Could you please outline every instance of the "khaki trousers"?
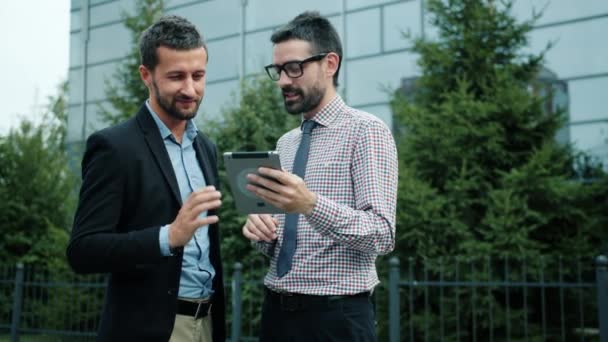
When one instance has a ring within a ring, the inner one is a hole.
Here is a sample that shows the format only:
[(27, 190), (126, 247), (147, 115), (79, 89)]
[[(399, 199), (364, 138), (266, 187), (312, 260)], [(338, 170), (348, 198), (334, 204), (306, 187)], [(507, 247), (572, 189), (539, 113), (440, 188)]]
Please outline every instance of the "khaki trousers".
[(177, 314), (176, 317), (174, 327), (169, 342), (212, 342), (212, 335), (211, 314), (196, 320), (191, 316)]

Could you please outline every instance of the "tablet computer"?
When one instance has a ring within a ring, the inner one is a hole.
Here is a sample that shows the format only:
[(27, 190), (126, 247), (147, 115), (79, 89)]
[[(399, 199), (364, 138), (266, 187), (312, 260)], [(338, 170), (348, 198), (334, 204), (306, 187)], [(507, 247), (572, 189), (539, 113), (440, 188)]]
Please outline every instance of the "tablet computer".
[(276, 151), (258, 151), (254, 152), (225, 152), (223, 155), (228, 179), (234, 199), (237, 211), (243, 214), (279, 213), (283, 213), (283, 211), (266, 202), (249, 191), (246, 187), (249, 182), (246, 176), (251, 173), (256, 174), (259, 167), (267, 167), (281, 170), (279, 155)]

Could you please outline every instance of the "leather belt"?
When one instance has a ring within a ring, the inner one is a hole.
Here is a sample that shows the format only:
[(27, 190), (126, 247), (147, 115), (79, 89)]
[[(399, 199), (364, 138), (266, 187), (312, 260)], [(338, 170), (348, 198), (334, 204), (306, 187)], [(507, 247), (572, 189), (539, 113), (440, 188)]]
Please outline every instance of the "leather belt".
[(194, 319), (198, 319), (206, 317), (210, 312), (212, 304), (210, 301), (200, 303), (177, 299), (177, 308), (176, 313), (178, 314), (190, 316), (194, 317)]
[(282, 311), (302, 311), (327, 308), (342, 301), (360, 298), (370, 298), (370, 292), (363, 292), (351, 295), (329, 295), (327, 296), (311, 295), (292, 293), (282, 293), (273, 291), (267, 288), (265, 288), (266, 297), (272, 304), (280, 306)]

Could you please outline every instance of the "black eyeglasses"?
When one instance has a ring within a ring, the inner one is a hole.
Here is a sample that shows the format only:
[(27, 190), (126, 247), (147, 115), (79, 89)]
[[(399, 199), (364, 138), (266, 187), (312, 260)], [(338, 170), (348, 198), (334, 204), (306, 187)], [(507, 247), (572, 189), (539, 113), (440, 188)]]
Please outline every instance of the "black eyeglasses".
[(310, 62), (322, 60), (329, 53), (321, 53), (299, 61), (292, 61), (282, 64), (283, 65), (271, 64), (264, 67), (269, 77), (274, 81), (278, 81), (280, 78), (281, 71), (284, 71), (287, 76), (291, 78), (300, 78), (303, 74), (303, 65)]

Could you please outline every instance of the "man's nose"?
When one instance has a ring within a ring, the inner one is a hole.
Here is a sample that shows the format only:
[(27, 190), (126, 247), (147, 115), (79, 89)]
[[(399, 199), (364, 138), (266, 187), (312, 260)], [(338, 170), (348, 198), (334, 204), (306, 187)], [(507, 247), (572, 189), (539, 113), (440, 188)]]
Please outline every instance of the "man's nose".
[(292, 83), (292, 78), (290, 78), (287, 74), (285, 70), (282, 70), (279, 75), (279, 80), (278, 78), (277, 84), (281, 87), (285, 85), (288, 85)]
[(185, 95), (193, 97), (196, 95), (197, 91), (196, 86), (197, 88), (197, 83), (191, 78), (189, 77), (184, 79), (184, 82), (182, 88), (182, 93)]

